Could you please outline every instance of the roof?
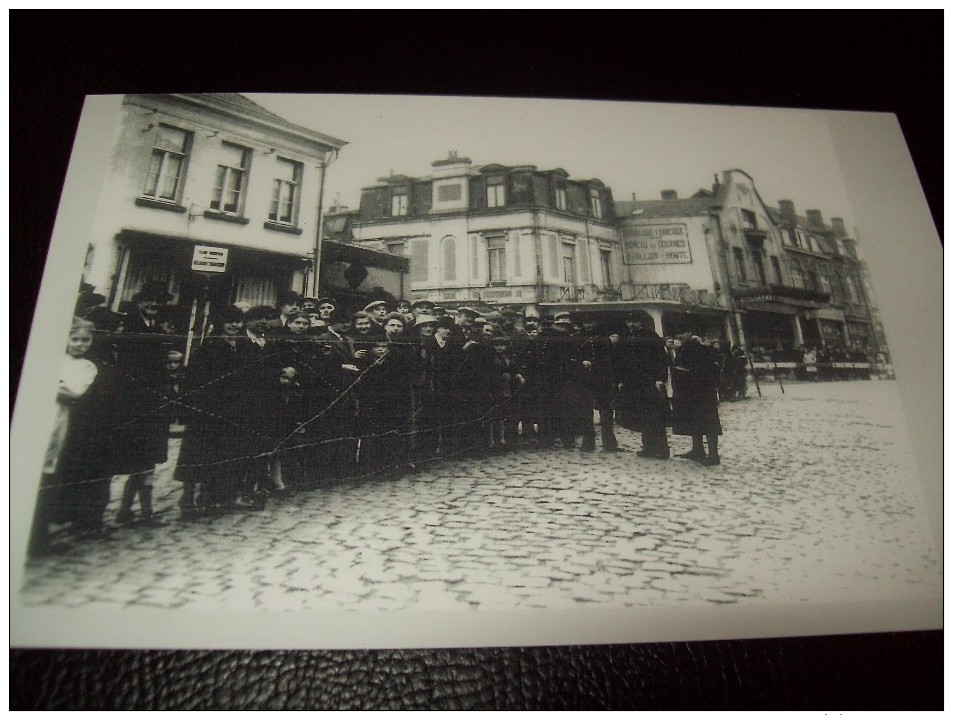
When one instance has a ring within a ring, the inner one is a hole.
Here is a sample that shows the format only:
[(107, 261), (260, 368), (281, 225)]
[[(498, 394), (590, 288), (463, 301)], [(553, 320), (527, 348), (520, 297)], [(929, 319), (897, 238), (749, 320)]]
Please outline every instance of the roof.
[[(810, 233), (823, 253), (833, 255), (838, 255), (834, 241), (826, 234), (832, 233), (833, 229), (825, 224), (820, 225), (812, 223), (804, 216), (796, 215), (796, 221), (797, 227)], [(787, 225), (780, 210), (775, 207), (765, 206), (772, 219), (780, 225)]]
[[(466, 173), (473, 176), (485, 173), (526, 171), (541, 174), (552, 174), (576, 183), (587, 184), (604, 188), (607, 186), (598, 178), (581, 179), (573, 178), (562, 168), (548, 169), (540, 169), (535, 165), (525, 164), (505, 165), (497, 163), (492, 163), (473, 165), (471, 160), (465, 157), (457, 159), (445, 159), (432, 162), (432, 166), (437, 166), (455, 163), (470, 162), (466, 169)], [(433, 181), (436, 177), (431, 174), (414, 177), (406, 176), (402, 174), (394, 174), (377, 178), (377, 183), (363, 187), (362, 190), (373, 189), (396, 183), (423, 183)]]
[(189, 95), (176, 95), (182, 97), (189, 97), (214, 103), (220, 106), (225, 105), (236, 112), (273, 125), (296, 134), (302, 134), (325, 143), (334, 148), (344, 147), (348, 142), (316, 131), (310, 128), (295, 124), (267, 109), (240, 93), (197, 93)]
[(720, 207), (721, 203), (719, 197), (712, 195), (697, 195), (684, 199), (679, 199), (640, 201), (615, 201), (616, 216), (620, 219), (635, 215), (641, 218), (669, 218), (683, 216), (700, 216), (707, 215), (710, 209)]

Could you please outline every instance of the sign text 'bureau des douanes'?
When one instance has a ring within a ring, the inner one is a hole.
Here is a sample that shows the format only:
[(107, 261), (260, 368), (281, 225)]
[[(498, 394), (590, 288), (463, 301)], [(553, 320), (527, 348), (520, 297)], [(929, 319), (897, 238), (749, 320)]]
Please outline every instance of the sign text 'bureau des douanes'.
[(687, 227), (683, 224), (668, 224), (664, 225), (634, 226), (623, 228), (623, 259), (625, 264), (633, 265), (680, 263), (691, 263), (692, 259), (689, 245)]

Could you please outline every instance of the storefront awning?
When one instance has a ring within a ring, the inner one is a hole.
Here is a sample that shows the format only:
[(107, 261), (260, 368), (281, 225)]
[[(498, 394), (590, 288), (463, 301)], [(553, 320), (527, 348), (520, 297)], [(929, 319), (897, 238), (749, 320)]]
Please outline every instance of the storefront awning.
[(246, 257), (258, 261), (264, 261), (289, 265), (299, 266), (303, 263), (310, 263), (309, 256), (296, 253), (287, 253), (259, 248), (212, 241), (198, 238), (141, 231), (129, 229), (123, 229), (118, 235), (118, 240), (125, 246), (132, 249), (146, 250), (167, 249), (173, 246), (180, 246), (190, 251), (195, 246), (199, 245), (229, 249), (230, 255)]

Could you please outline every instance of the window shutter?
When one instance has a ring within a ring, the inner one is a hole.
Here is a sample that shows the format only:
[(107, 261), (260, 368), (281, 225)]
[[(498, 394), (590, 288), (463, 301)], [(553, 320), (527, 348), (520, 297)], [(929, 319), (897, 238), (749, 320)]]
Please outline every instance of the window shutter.
[(560, 255), (557, 237), (555, 234), (550, 234), (548, 238), (550, 261), (550, 277), (558, 280), (560, 276), (560, 272), (559, 268), (560, 262)]

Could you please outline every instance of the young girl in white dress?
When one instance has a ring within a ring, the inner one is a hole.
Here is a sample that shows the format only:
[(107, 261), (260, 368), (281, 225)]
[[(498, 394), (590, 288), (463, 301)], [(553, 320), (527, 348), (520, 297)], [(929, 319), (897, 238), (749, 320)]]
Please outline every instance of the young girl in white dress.
[(61, 362), (56, 399), (56, 411), (53, 430), (43, 464), (40, 490), (29, 547), (30, 555), (42, 555), (49, 550), (49, 523), (53, 519), (58, 500), (58, 486), (56, 477), (61, 456), (68, 432), (72, 405), (87, 392), (98, 374), (97, 366), (85, 357), (92, 345), (93, 337), (93, 323), (74, 317), (67, 343), (66, 352)]

